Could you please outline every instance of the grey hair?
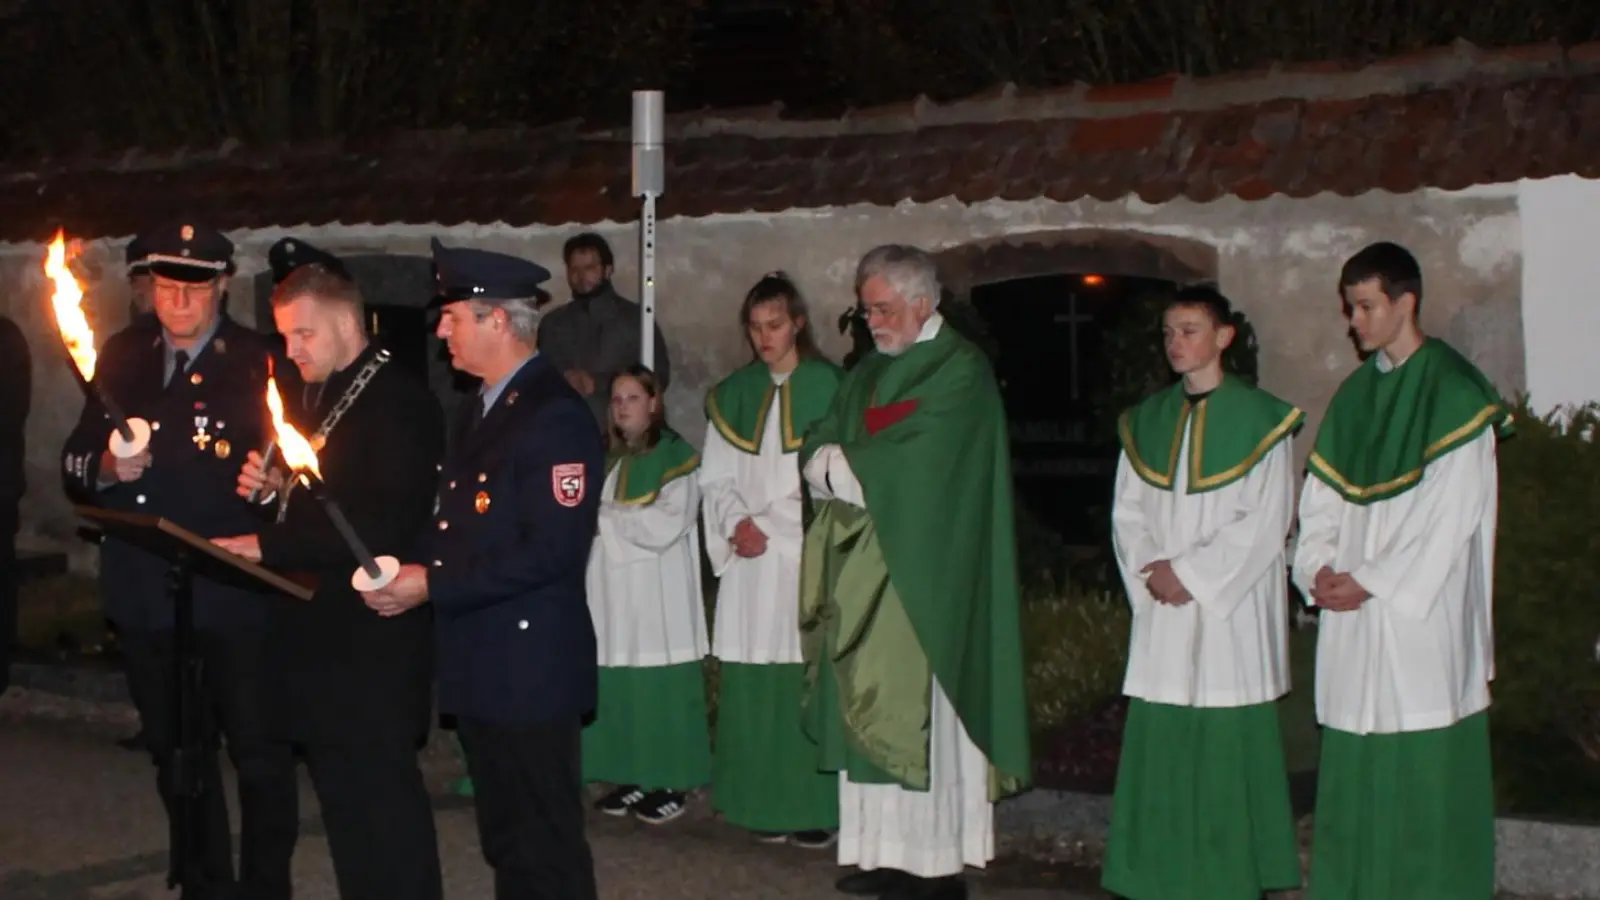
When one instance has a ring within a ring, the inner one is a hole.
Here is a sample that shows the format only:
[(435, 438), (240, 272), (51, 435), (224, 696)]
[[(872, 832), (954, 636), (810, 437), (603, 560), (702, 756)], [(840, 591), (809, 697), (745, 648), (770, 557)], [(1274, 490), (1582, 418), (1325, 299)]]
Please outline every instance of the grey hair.
[(530, 346), (534, 345), (541, 317), (534, 297), (501, 300), (492, 305), (481, 301), (473, 301), (472, 305), (475, 313), (481, 317), (486, 317), (497, 307), (506, 313), (511, 333), (517, 340)]
[(932, 308), (937, 309), (941, 299), (942, 287), (933, 258), (925, 251), (909, 245), (885, 244), (874, 248), (862, 257), (858, 265), (855, 281), (855, 290), (858, 294), (867, 281), (881, 276), (900, 298), (908, 303), (924, 297), (929, 300)]

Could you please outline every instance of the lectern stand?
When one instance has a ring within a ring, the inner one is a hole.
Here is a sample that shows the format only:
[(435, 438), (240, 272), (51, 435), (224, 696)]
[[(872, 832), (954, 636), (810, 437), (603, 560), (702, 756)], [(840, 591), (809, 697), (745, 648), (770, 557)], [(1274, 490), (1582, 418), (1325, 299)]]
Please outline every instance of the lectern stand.
[(202, 770), (204, 715), (202, 704), (202, 661), (196, 651), (193, 612), (193, 580), (197, 575), (234, 586), (260, 588), (263, 584), (291, 597), (309, 601), (314, 589), (228, 552), (164, 518), (77, 505), (76, 513), (98, 524), (106, 534), (136, 546), (168, 561), (167, 593), (174, 610), (175, 693), (172, 724), (171, 813), (169, 888), (186, 887), (193, 874), (187, 870), (191, 856), (189, 850), (203, 840)]

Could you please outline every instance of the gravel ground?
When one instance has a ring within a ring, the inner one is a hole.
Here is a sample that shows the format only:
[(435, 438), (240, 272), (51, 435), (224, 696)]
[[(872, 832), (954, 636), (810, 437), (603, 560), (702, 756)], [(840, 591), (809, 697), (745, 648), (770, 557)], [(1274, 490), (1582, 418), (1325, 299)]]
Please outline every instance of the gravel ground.
[[(0, 898), (7, 900), (141, 900), (176, 897), (165, 888), (165, 827), (148, 760), (112, 743), (136, 727), (131, 709), (15, 690), (0, 699), (0, 863)], [(713, 897), (819, 900), (842, 897), (831, 885), (841, 873), (831, 852), (759, 844), (712, 816), (701, 797), (682, 818), (662, 828), (593, 814), (588, 826), (604, 900), (702, 900)], [(447, 898), (491, 898), (491, 874), (480, 858), (470, 802), (449, 795), (445, 788), (459, 773), (458, 764), (446, 754), (430, 755), (427, 772), (434, 795)], [(986, 871), (971, 873), (975, 897), (997, 900), (1086, 900), (1105, 897), (1094, 886), (1098, 876), (1058, 861), (1017, 857), (1011, 848)], [(332, 872), (309, 784), (302, 778), (302, 809), (307, 811), (295, 864), (296, 900), (336, 900)], [(1011, 844), (1032, 846), (1025, 838)]]

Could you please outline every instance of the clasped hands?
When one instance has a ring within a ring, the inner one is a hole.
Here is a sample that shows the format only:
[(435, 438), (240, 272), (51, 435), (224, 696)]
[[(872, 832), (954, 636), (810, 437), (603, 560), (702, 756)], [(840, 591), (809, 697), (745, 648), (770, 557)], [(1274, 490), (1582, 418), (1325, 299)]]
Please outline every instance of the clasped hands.
[(596, 382), (594, 376), (585, 370), (575, 368), (567, 370), (563, 373), (566, 380), (581, 396), (588, 397), (594, 394), (596, 390)]
[(1348, 573), (1337, 573), (1327, 566), (1323, 566), (1314, 576), (1311, 594), (1311, 598), (1317, 606), (1330, 611), (1340, 612), (1357, 610), (1371, 595)]
[(1193, 597), (1177, 577), (1168, 560), (1160, 560), (1146, 565), (1140, 571), (1146, 575), (1146, 585), (1152, 596), (1160, 603), (1172, 606), (1180, 606), (1193, 602)]
[(753, 558), (761, 556), (767, 549), (767, 536), (754, 522), (750, 517), (745, 517), (739, 521), (729, 542), (738, 555), (745, 558)]
[(429, 598), (426, 567), (418, 564), (404, 564), (393, 581), (379, 590), (361, 592), (364, 603), (382, 617), (393, 617), (404, 613), (427, 602)]
[(152, 456), (148, 449), (133, 457), (127, 458), (119, 458), (109, 450), (103, 451), (100, 470), (102, 481), (107, 484), (112, 483), (105, 475), (110, 474), (116, 482), (127, 483), (139, 480), (152, 463)]

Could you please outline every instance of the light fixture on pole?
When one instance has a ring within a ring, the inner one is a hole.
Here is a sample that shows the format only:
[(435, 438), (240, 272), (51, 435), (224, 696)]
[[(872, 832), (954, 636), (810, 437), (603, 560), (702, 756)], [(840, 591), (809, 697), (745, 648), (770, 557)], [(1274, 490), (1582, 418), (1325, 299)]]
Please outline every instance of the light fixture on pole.
[(655, 300), (656, 200), (664, 191), (664, 96), (662, 90), (633, 91), (632, 98), (632, 159), (633, 195), (643, 197), (640, 221), (640, 292), (641, 322), (640, 341), (641, 365), (654, 369)]

